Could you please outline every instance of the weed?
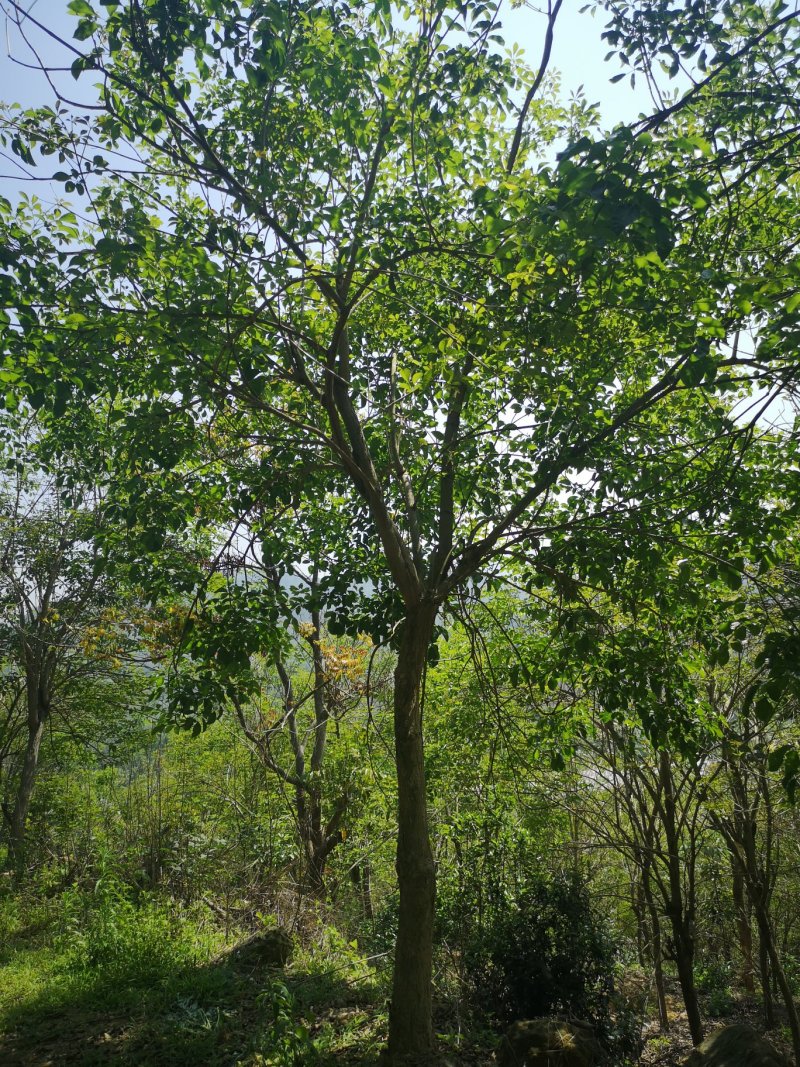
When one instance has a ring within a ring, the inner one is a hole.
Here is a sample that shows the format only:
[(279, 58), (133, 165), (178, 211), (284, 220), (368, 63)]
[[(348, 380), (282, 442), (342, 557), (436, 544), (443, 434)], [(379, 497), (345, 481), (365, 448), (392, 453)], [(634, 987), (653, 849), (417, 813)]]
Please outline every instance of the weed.
[(729, 1015), (734, 1005), (734, 1001), (731, 992), (731, 974), (730, 965), (725, 962), (708, 963), (696, 971), (696, 983), (699, 991), (707, 995), (708, 1012), (711, 1017), (718, 1018)]
[(294, 998), (285, 984), (279, 979), (273, 979), (260, 995), (258, 999), (266, 1008), (271, 1020), (271, 1024), (263, 1039), (266, 1047), (262, 1049), (263, 1058), (262, 1062), (273, 1067), (295, 1067), (313, 1062), (316, 1058), (316, 1049), (309, 1030), (303, 1021), (295, 1021), (296, 1007)]

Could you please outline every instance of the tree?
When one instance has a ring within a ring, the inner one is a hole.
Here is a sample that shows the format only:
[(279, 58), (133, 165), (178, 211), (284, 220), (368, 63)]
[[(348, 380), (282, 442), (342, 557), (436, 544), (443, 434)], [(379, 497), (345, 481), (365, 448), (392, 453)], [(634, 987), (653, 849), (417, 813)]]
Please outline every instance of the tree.
[[(697, 858), (705, 820), (702, 785), (694, 765), (676, 767), (674, 757), (664, 749), (648, 760), (646, 750), (631, 737), (625, 738), (613, 731), (604, 757), (610, 776), (616, 819), (611, 835), (620, 851), (630, 852), (639, 870), (644, 900), (652, 930), (654, 965), (662, 1026), (668, 1021), (664, 999), (662, 959), (671, 955), (675, 962), (692, 1040), (696, 1046), (703, 1041), (703, 1029), (694, 974), (697, 915), (696, 888)], [(661, 938), (661, 915), (669, 922), (671, 952), (667, 953)]]
[(54, 713), (69, 713), (69, 694), (77, 691), (87, 678), (108, 678), (122, 673), (122, 648), (128, 642), (113, 611), (118, 605), (98, 565), (96, 533), (102, 512), (93, 492), (72, 489), (70, 506), (66, 505), (55, 483), (30, 471), (7, 479), (0, 496), (0, 654), (2, 658), (5, 722), (1, 739), (13, 801), (2, 803), (10, 862), (21, 873), (25, 857), (26, 823), (39, 766), (40, 749), (46, 727)]
[[(425, 1053), (431, 1046), (431, 965), (436, 876), (428, 836), (422, 714), (425, 668), (450, 597), (501, 575), (503, 557), (523, 544), (529, 557), (557, 531), (663, 520), (675, 506), (676, 483), (709, 489), (716, 476), (705, 459), (709, 441), (736, 431), (719, 393), (784, 387), (797, 372), (784, 341), (797, 331), (795, 173), (785, 157), (794, 135), (798, 44), (790, 15), (780, 6), (708, 4), (698, 14), (659, 3), (650, 15), (616, 4), (608, 41), (649, 75), (666, 50), (675, 69), (693, 60), (691, 88), (637, 124), (601, 134), (590, 109), (557, 107), (545, 77), (560, 1), (549, 7), (541, 67), (535, 74), (498, 49), (499, 8), (485, 0), (408, 4), (251, 0), (231, 10), (214, 0), (141, 0), (97, 6), (73, 0), (77, 43), (64, 42), (76, 78), (99, 79), (98, 111), (67, 103), (7, 116), (6, 143), (27, 168), (58, 154), (65, 190), (85, 197), (94, 221), (78, 239), (56, 221), (5, 211), (6, 378), (13, 401), (56, 411), (93, 399), (114, 422), (116, 498), (153, 545), (195, 513), (192, 485), (239, 525), (250, 517), (256, 534), (288, 553), (299, 501), (317, 504), (321, 597), (331, 631), (367, 631), (395, 648), (394, 707), (400, 907), (389, 1037), (389, 1058)], [(9, 0), (4, 5), (26, 31), (54, 34)], [(756, 322), (759, 351), (745, 354), (739, 339)]]
[[(261, 765), (292, 793), (290, 804), (304, 858), (301, 883), (316, 896), (326, 896), (325, 868), (331, 854), (346, 838), (345, 820), (360, 789), (357, 768), (352, 765), (338, 780), (326, 765), (330, 731), (339, 734), (341, 721), (359, 708), (366, 720), (365, 703), (379, 686), (377, 670), (372, 677), (370, 644), (366, 640), (336, 641), (325, 632), (321, 611), (315, 607), (307, 620), (287, 619), (283, 642), (268, 634), (263, 655), (252, 654), (241, 634), (246, 621), (240, 609), (229, 615), (234, 641), (244, 648), (243, 662), (235, 661), (234, 678), (220, 662), (219, 645), (223, 622), (214, 611), (230, 599), (237, 601), (236, 582), (258, 580), (259, 567), (251, 565), (240, 569), (230, 581), (218, 575), (220, 597), (207, 597), (200, 626), (184, 645), (189, 661), (190, 693), (186, 711), (193, 726), (197, 710), (191, 701), (197, 684), (214, 689), (213, 680), (222, 680), (219, 705), (229, 704)], [(310, 576), (293, 575), (302, 593), (314, 594), (319, 575), (313, 570)], [(268, 568), (261, 578), (280, 596), (280, 577)], [(208, 678), (208, 662), (214, 662), (215, 679)], [(173, 687), (187, 681), (179, 675), (171, 680)], [(209, 656), (208, 629), (215, 654)], [(211, 708), (212, 717), (219, 713), (220, 706)]]
[[(733, 647), (730, 668), (716, 671), (708, 682), (709, 699), (715, 707), (721, 728), (717, 756), (725, 787), (710, 815), (730, 853), (743, 959), (752, 986), (752, 951), (749, 926), (752, 911), (759, 936), (765, 1019), (768, 1025), (773, 1022), (771, 976), (783, 998), (796, 1057), (800, 1055), (800, 1019), (777, 936), (773, 899), (779, 875), (776, 809), (780, 809), (780, 792), (795, 797), (798, 754), (791, 742), (785, 741), (787, 723), (797, 718), (796, 636), (793, 618), (786, 613), (787, 601), (791, 604), (794, 568), (782, 565), (771, 588), (749, 590), (730, 605), (728, 629)], [(783, 790), (769, 772), (783, 768)]]
[[(529, 671), (544, 683), (553, 676), (561, 689), (571, 686), (594, 710), (594, 725), (577, 720), (581, 749), (601, 782), (608, 778), (616, 819), (588, 808), (591, 826), (636, 864), (655, 942), (660, 919), (652, 907), (655, 894), (671, 926), (673, 951), (694, 1044), (702, 1040), (702, 1025), (693, 972), (697, 924), (696, 875), (700, 841), (714, 825), (730, 852), (740, 945), (745, 963), (751, 959), (750, 910), (759, 925), (764, 973), (771, 965), (785, 1001), (794, 1039), (798, 1020), (781, 960), (770, 905), (777, 870), (773, 850), (774, 783), (767, 772), (782, 769), (784, 788), (791, 798), (797, 787), (798, 754), (791, 741), (770, 741), (773, 730), (796, 716), (797, 638), (794, 611), (796, 528), (794, 493), (775, 457), (792, 455), (796, 443), (762, 426), (727, 477), (724, 511), (709, 525), (700, 500), (688, 500), (681, 522), (662, 528), (652, 544), (653, 528), (621, 554), (598, 528), (578, 556), (568, 536), (549, 546), (562, 577), (559, 601), (549, 589), (524, 605), (528, 616), (538, 624), (541, 653)], [(614, 599), (611, 603), (588, 578), (604, 555), (614, 579)], [(590, 772), (588, 794), (599, 792)], [(772, 995), (764, 980), (765, 1007)]]

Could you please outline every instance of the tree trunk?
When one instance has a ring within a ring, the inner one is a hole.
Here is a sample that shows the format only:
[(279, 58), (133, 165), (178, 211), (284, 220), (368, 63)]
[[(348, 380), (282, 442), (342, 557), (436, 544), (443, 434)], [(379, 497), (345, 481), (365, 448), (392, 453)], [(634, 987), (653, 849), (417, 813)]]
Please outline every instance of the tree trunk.
[(309, 895), (322, 902), (326, 900), (328, 892), (324, 874), (328, 853), (321, 847), (310, 846), (307, 850), (306, 856), (307, 862), (306, 867), (305, 888)]
[(374, 920), (374, 911), (371, 893), (371, 867), (369, 859), (365, 858), (361, 861), (357, 861), (350, 870), (350, 876), (359, 895), (362, 907), (363, 918), (371, 924)]
[(661, 929), (661, 920), (650, 883), (650, 874), (646, 868), (642, 874), (642, 887), (650, 920), (652, 938), (650, 944), (654, 974), (660, 1029), (667, 1033), (670, 1029), (670, 1024), (666, 998), (666, 990), (663, 966), (663, 949)]
[(687, 1020), (692, 1041), (695, 1046), (701, 1044), (703, 1039), (702, 1020), (693, 972), (694, 952), (693, 940), (688, 931), (683, 928), (685, 924), (678, 924), (673, 921), (673, 925), (675, 949), (675, 959), (679, 982), (687, 1014)]
[(328, 896), (328, 887), (325, 875), (328, 858), (334, 850), (344, 839), (342, 832), (337, 830), (325, 835), (319, 836), (315, 835), (311, 842), (306, 845), (307, 866), (306, 871), (306, 883), (308, 892), (321, 901), (325, 901)]
[(693, 1044), (697, 1046), (702, 1043), (703, 1037), (702, 1021), (693, 970), (694, 960), (694, 900), (685, 898), (682, 880), (682, 868), (674, 782), (668, 753), (662, 751), (659, 758), (659, 776), (663, 799), (663, 824), (668, 853), (667, 857), (669, 889), (669, 898), (666, 909), (671, 922), (678, 978), (687, 1014), (687, 1020)]
[(745, 992), (749, 995), (755, 994), (753, 946), (753, 939), (750, 921), (750, 912), (745, 892), (744, 877), (735, 857), (731, 855), (733, 901), (735, 910), (741, 960), (740, 981)]
[(40, 717), (37, 713), (34, 722), (29, 722), (26, 750), (14, 807), (9, 828), (9, 857), (11, 864), (17, 875), (21, 874), (24, 863), (26, 824), (38, 766), (40, 745), (45, 729), (46, 715)]
[(429, 839), (422, 725), (422, 688), (427, 652), (432, 637), (436, 613), (435, 605), (425, 602), (408, 611), (402, 627), (394, 680), (394, 720), (398, 790), (398, 834), (396, 864), (400, 899), (391, 1006), (389, 1016), (388, 1062), (393, 1064), (429, 1053), (432, 1047), (432, 957), (435, 898), (435, 868)]

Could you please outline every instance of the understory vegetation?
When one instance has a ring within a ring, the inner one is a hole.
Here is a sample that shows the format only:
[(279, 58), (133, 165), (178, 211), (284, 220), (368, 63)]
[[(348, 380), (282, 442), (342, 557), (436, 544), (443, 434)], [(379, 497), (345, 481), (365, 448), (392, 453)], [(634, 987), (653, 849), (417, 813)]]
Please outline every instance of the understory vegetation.
[[(40, 773), (30, 810), (24, 865), (8, 871), (1, 889), (0, 1026), (4, 1063), (280, 1064), (377, 1062), (385, 1030), (397, 917), (392, 818), (394, 805), (385, 689), (366, 697), (368, 665), (342, 639), (323, 638), (332, 679), (344, 668), (364, 694), (336, 724), (320, 783), (325, 792), (350, 785), (348, 812), (320, 883), (298, 831), (295, 792), (268, 766), (233, 714), (222, 718), (198, 736), (158, 730), (156, 709), (143, 706), (123, 742), (108, 744), (118, 724), (115, 704), (86, 705), (83, 715), (64, 723), (56, 716), (43, 742)], [(488, 1063), (504, 1027), (519, 1017), (564, 1016), (589, 1021), (615, 1064), (635, 1064), (660, 1042), (686, 1034), (686, 997), (694, 998), (706, 1030), (718, 1020), (747, 1017), (785, 1043), (792, 1038), (774, 967), (781, 967), (794, 997), (800, 986), (798, 815), (769, 759), (792, 734), (791, 721), (721, 720), (709, 724), (703, 753), (670, 751), (667, 764), (640, 731), (577, 715), (578, 692), (512, 684), (514, 672), (493, 647), (524, 608), (515, 598), (495, 603), (476, 653), (476, 630), (456, 624), (427, 677), (427, 720), (431, 773), (431, 822), (439, 882), (434, 964), (434, 1020), (440, 1052), (461, 1062)], [(730, 838), (732, 823), (746, 814), (768, 886), (766, 913), (770, 942), (759, 930), (751, 882)], [(277, 928), (291, 932), (295, 951), (285, 970), (236, 957), (235, 947), (250, 936)], [(555, 739), (550, 726), (533, 735), (528, 724), (532, 705), (544, 722), (562, 716), (566, 700), (573, 727)], [(682, 989), (675, 947), (689, 922), (693, 983)], [(708, 672), (702, 688), (741, 676), (748, 650)], [(732, 774), (753, 788), (748, 810), (737, 808), (725, 781)], [(291, 667), (297, 693), (309, 679), (299, 659)], [(679, 878), (670, 882), (672, 850), (679, 858)], [(732, 753), (734, 725), (743, 737)]]

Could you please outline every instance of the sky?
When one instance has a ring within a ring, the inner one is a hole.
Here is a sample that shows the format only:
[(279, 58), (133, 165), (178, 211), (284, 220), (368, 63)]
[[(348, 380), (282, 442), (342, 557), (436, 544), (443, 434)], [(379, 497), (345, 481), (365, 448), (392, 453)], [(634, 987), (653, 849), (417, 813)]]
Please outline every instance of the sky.
[[(550, 68), (561, 73), (562, 92), (567, 95), (582, 85), (589, 103), (599, 103), (604, 126), (612, 126), (619, 122), (635, 120), (642, 111), (653, 110), (648, 91), (641, 80), (632, 90), (628, 77), (613, 85), (609, 79), (623, 70), (615, 56), (605, 62), (610, 47), (601, 37), (604, 25), (603, 12), (581, 11), (589, 0), (565, 0), (556, 24)], [(514, 9), (508, 8), (503, 17), (506, 42), (517, 43), (524, 49), (527, 62), (536, 69), (539, 65), (546, 27), (545, 2), (538, 11), (533, 3)]]
[[(628, 78), (612, 85), (610, 78), (621, 70), (614, 58), (604, 63), (608, 47), (601, 39), (603, 23), (602, 13), (580, 12), (588, 0), (565, 0), (557, 22), (550, 68), (560, 70), (565, 97), (582, 85), (589, 103), (600, 103), (603, 124), (609, 127), (620, 121), (631, 121), (652, 105), (643, 83), (632, 90)], [(21, 66), (14, 60), (33, 61), (13, 24), (3, 13), (0, 17), (0, 100), (32, 106), (51, 102), (53, 93), (41, 73)], [(517, 44), (524, 50), (526, 60), (534, 69), (539, 66), (547, 21), (544, 9), (537, 6), (537, 0), (529, 0), (522, 6), (513, 9), (507, 2), (502, 13), (503, 33), (507, 45)], [(75, 19), (67, 13), (67, 0), (29, 0), (31, 14), (64, 38), (71, 40)], [(68, 73), (63, 76), (69, 92), (77, 96), (79, 91)], [(49, 62), (58, 54), (57, 46), (50, 45), (46, 54)]]

